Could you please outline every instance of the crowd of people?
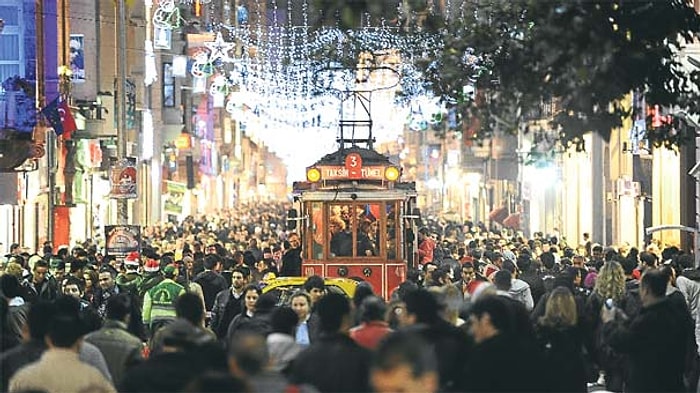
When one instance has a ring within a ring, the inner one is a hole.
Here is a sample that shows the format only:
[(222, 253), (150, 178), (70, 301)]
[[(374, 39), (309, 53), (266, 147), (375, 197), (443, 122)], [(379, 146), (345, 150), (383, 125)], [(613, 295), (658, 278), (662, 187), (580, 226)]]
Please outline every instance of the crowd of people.
[(639, 250), (633, 247), (606, 247), (587, 241), (570, 248), (558, 235), (523, 238), (512, 233), (488, 231), (481, 225), (427, 220), (417, 235), (415, 266), (387, 300), (377, 296), (371, 286), (360, 281), (352, 297), (328, 291), (323, 277), (307, 277), (302, 287), (281, 301), (276, 292), (265, 292), (265, 283), (278, 276), (300, 276), (302, 264), (300, 235), (286, 229), (286, 205), (273, 203), (244, 206), (237, 210), (144, 228), (141, 251), (118, 258), (102, 254), (94, 241), (55, 249), (48, 243), (35, 255), (14, 244), (0, 261), (1, 323), (0, 391), (18, 392), (358, 392), (615, 391), (696, 391), (700, 374), (700, 274), (691, 255), (672, 247)]

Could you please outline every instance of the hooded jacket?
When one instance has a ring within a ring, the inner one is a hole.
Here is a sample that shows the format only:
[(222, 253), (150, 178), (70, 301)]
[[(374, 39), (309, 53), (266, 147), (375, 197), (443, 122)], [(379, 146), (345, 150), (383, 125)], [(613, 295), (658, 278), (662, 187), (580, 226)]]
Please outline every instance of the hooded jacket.
[(529, 284), (523, 280), (515, 278), (511, 282), (511, 287), (508, 292), (514, 300), (519, 301), (524, 304), (527, 310), (530, 311), (534, 308), (534, 303)]
[(302, 347), (298, 344), (293, 336), (281, 333), (272, 333), (267, 336), (267, 346), (271, 361), (271, 370), (278, 372), (285, 372), (296, 358), (302, 350)]

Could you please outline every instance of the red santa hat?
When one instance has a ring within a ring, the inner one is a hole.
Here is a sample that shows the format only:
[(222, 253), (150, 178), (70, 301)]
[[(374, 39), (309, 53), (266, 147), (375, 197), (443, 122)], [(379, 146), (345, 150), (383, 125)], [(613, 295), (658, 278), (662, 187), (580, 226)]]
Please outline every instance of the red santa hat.
[(145, 262), (144, 266), (144, 270), (147, 272), (156, 272), (160, 270), (160, 265), (158, 261), (158, 260), (153, 259), (149, 259)]
[(124, 264), (127, 265), (132, 265), (134, 264), (139, 265), (140, 263), (140, 256), (138, 252), (134, 251), (130, 253), (124, 258)]
[(496, 265), (488, 263), (484, 268), (484, 270), (483, 274), (489, 281), (493, 281), (494, 278), (496, 273), (500, 270)]

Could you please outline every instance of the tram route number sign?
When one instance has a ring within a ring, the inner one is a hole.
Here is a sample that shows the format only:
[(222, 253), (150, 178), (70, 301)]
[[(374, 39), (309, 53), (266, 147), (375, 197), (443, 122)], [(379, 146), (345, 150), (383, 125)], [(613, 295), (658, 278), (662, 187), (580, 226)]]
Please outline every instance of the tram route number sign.
[(106, 255), (121, 256), (125, 256), (131, 252), (135, 251), (140, 252), (141, 234), (141, 227), (137, 225), (113, 225), (111, 226), (105, 226), (105, 247)]

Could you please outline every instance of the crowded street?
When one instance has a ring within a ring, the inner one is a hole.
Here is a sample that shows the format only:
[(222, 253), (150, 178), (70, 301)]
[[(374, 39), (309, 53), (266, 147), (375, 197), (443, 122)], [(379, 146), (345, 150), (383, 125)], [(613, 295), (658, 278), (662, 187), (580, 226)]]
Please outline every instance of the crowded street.
[(112, 0), (0, 0), (0, 393), (207, 392), (280, 393), (682, 392), (700, 393), (700, 5), (698, 0)]

